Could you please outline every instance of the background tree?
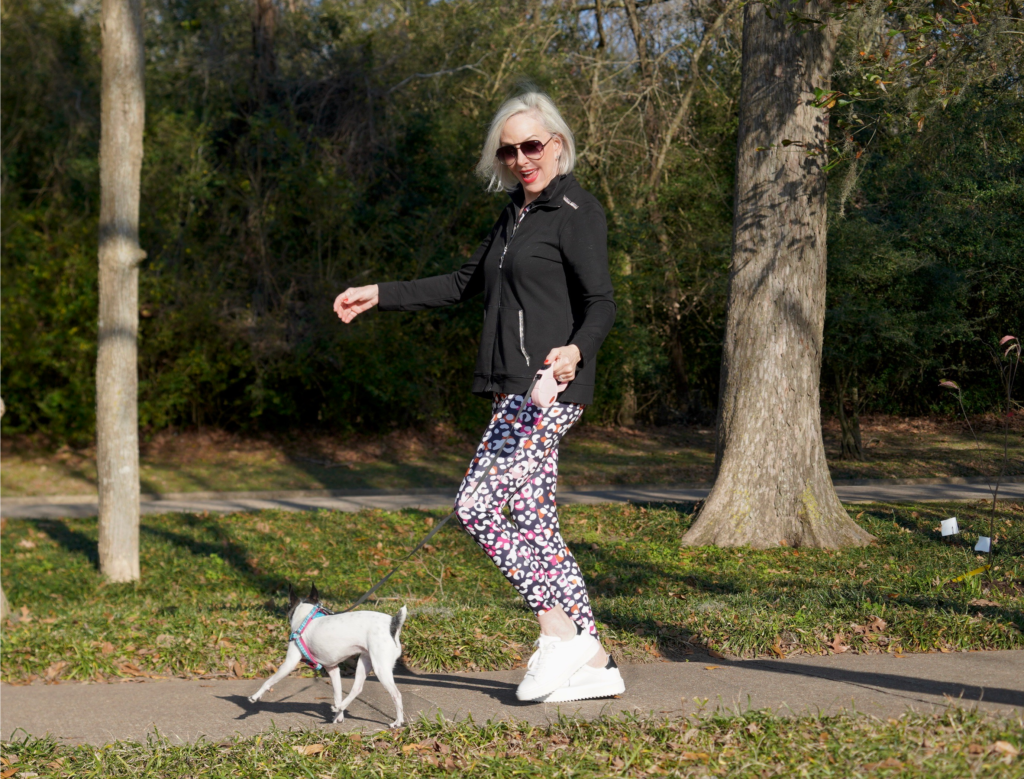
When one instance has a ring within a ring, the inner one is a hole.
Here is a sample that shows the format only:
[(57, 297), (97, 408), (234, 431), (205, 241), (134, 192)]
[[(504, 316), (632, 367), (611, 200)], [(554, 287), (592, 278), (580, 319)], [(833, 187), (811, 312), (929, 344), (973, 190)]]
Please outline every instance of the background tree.
[[(504, 196), (486, 194), (472, 172), (486, 118), (523, 78), (531, 79), (555, 97), (578, 136), (578, 176), (609, 212), (612, 265), (622, 314), (602, 353), (597, 397), (586, 423), (615, 424), (631, 393), (636, 423), (712, 422), (719, 381), (731, 239), (740, 71), (741, 17), (722, 0), (636, 1), (635, 8), (654, 80), (645, 80), (623, 0), (504, 5), (455, 0), (275, 3), (272, 48), (253, 45), (254, 0), (201, 3), (146, 0), (146, 129), (140, 238), (148, 253), (139, 282), (139, 424), (145, 436), (170, 428), (220, 427), (249, 432), (315, 428), (376, 435), (407, 427), (478, 430), (487, 406), (466, 392), (480, 316), (478, 302), (416, 315), (368, 316), (355, 328), (339, 329), (330, 318), (331, 291), (371, 278), (404, 278), (454, 270), (490, 224)], [(929, 360), (909, 356), (892, 340), (879, 341), (892, 371), (857, 370), (862, 410), (905, 414), (953, 411), (937, 387), (941, 365), (972, 385), (972, 412), (994, 407), (999, 397), (985, 356), (964, 333), (1024, 329), (1012, 272), (1024, 235), (1020, 214), (1020, 83), (1009, 63), (972, 65), (975, 86), (943, 96), (961, 76), (935, 68), (952, 49), (921, 70), (943, 42), (977, 39), (977, 31), (948, 27), (926, 33), (921, 64), (905, 82), (874, 68), (892, 41), (890, 68), (901, 66), (908, 20), (926, 12), (924, 0), (873, 1), (847, 12), (831, 85), (842, 94), (821, 104), (830, 117), (830, 237), (837, 249), (835, 282), (828, 281), (823, 408), (835, 413), (834, 370), (849, 372), (842, 353), (829, 347), (833, 315), (885, 305), (866, 256), (856, 248), (860, 233), (920, 269), (903, 289), (913, 312), (929, 309), (923, 274), (947, 280), (959, 293), (951, 315), (962, 324), (929, 341)], [(0, 27), (2, 382), (10, 410), (2, 420), (6, 446), (32, 435), (46, 445), (88, 445), (95, 437), (98, 242), (101, 51), (99, 0), (8, 0)], [(1024, 36), (986, 34), (986, 45), (1021, 46)]]
[(139, 579), (139, 453), (137, 399), (138, 268), (145, 256), (138, 243), (139, 207), (145, 109), (143, 36), (140, 0), (102, 0), (103, 70), (101, 116), (99, 246), (99, 308), (96, 404), (97, 456), (99, 504), (99, 559), (101, 572), (112, 582), (125, 582)]
[[(1, 585), (0, 588), (0, 621), (5, 620), (10, 610), (9, 603), (5, 591)], [(1, 397), (0, 399), (0, 418), (2, 418), (6, 410), (6, 407)]]
[[(733, 241), (718, 417), (715, 484), (682, 543), (690, 545), (749, 546), (760, 548), (778, 545), (833, 547), (871, 542), (872, 538), (849, 518), (836, 496), (826, 462), (821, 430), (819, 392), (826, 285), (826, 177), (824, 169), (829, 117), (812, 104), (815, 87), (828, 87), (839, 30), (834, 20), (802, 32), (762, 4), (750, 4), (745, 9)], [(799, 15), (820, 18), (827, 7), (813, 1), (785, 5)]]

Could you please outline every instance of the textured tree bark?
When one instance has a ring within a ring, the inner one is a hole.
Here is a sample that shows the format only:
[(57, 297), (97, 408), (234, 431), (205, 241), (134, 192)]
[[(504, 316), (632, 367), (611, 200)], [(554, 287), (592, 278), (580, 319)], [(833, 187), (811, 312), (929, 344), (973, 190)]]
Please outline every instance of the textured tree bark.
[(145, 256), (139, 245), (138, 230), (144, 115), (144, 56), (140, 0), (102, 0), (102, 72), (100, 171), (101, 194), (99, 244), (99, 337), (97, 367), (97, 461), (99, 488), (99, 559), (101, 571), (109, 581), (120, 582), (139, 580), (139, 471), (137, 399), (138, 265)]
[(718, 418), (715, 485), (683, 541), (684, 545), (752, 546), (759, 549), (779, 545), (825, 547), (868, 544), (873, 538), (850, 519), (836, 496), (826, 462), (821, 429), (819, 388), (825, 303), (826, 244), (825, 153), (828, 128), (827, 114), (811, 105), (814, 87), (828, 88), (838, 32), (834, 19), (823, 27), (797, 29), (784, 18), (789, 9), (805, 17), (823, 18), (824, 6), (819, 2), (781, 2), (769, 18), (763, 3), (745, 7), (733, 242)]

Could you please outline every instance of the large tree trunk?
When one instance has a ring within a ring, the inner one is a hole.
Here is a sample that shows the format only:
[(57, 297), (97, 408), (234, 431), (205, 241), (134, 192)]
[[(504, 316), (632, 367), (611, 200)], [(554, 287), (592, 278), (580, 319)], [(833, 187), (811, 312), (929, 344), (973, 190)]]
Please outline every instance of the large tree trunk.
[(828, 88), (838, 32), (835, 20), (822, 27), (798, 29), (786, 21), (783, 11), (792, 10), (804, 17), (824, 17), (825, 8), (817, 2), (794, 2), (776, 10), (770, 19), (763, 4), (748, 4), (745, 9), (733, 241), (719, 409), (715, 483), (694, 524), (682, 539), (685, 545), (749, 546), (763, 548), (777, 545), (831, 547), (868, 544), (873, 538), (850, 519), (836, 496), (826, 462), (821, 429), (819, 391), (825, 299), (826, 250), (825, 151), (828, 129), (827, 114), (811, 105), (814, 87)]
[(145, 256), (139, 245), (138, 228), (144, 117), (144, 56), (140, 0), (102, 0), (102, 72), (100, 174), (101, 194), (99, 248), (99, 337), (97, 367), (97, 461), (99, 488), (99, 559), (101, 572), (112, 582), (125, 582), (139, 579), (139, 471), (137, 399), (138, 265)]

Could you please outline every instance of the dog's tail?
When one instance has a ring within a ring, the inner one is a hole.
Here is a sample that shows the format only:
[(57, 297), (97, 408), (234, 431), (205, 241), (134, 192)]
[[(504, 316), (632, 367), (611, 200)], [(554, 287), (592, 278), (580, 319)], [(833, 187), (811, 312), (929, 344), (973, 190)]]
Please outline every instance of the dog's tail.
[(407, 609), (404, 605), (397, 614), (392, 617), (390, 625), (390, 633), (396, 644), (400, 646), (400, 633), (407, 616)]

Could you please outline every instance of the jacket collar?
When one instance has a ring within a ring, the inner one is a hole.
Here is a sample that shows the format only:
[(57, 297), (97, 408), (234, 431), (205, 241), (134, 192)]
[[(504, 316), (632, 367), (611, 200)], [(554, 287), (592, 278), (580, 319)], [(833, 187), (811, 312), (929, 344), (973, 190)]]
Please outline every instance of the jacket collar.
[[(575, 180), (573, 173), (568, 173), (554, 178), (535, 200), (531, 202), (531, 207), (544, 206), (555, 208), (561, 207), (563, 203), (562, 197)], [(515, 189), (509, 192), (509, 196), (517, 209), (522, 207), (525, 198), (521, 182)]]

